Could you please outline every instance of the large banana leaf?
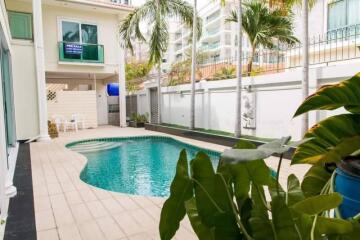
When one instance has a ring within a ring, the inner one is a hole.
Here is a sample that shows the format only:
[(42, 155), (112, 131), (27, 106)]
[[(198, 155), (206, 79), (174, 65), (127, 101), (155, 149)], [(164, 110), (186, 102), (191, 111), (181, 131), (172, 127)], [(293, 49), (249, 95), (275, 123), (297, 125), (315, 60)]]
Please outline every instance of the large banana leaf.
[(202, 223), (201, 218), (200, 218), (197, 210), (195, 198), (192, 198), (185, 202), (186, 211), (191, 224), (193, 229), (197, 235), (199, 239), (200, 240), (214, 240), (214, 231), (213, 231)]
[(324, 86), (321, 88), (314, 94), (308, 97), (300, 106), (295, 113), (295, 117), (309, 111), (314, 110), (331, 110), (336, 109), (341, 107), (345, 107), (349, 112), (356, 113), (360, 113), (360, 73), (347, 80), (341, 82), (337, 84)]
[(194, 184), (196, 208), (201, 221), (208, 229), (214, 229), (215, 239), (228, 240), (239, 239), (240, 235), (239, 229), (236, 223), (235, 215), (232, 210), (231, 203), (233, 200), (233, 196), (225, 180), (221, 174), (215, 174), (210, 159), (206, 154), (199, 152), (191, 162), (191, 168)]
[(325, 170), (326, 169), (322, 166), (318, 166), (316, 165), (311, 167), (305, 175), (301, 184), (301, 188), (303, 191), (305, 196), (307, 197), (319, 195), (322, 190), (331, 177), (331, 173)]
[(299, 145), (293, 155), (292, 164), (301, 163), (317, 164), (321, 163), (338, 162), (344, 157), (350, 155), (360, 148), (360, 115), (356, 114), (344, 114), (335, 116), (326, 119), (317, 124), (306, 133), (305, 138), (311, 139), (310, 140)]
[(274, 227), (275, 227), (276, 237), (275, 239), (282, 240), (286, 240), (290, 239), (295, 240), (301, 239), (301, 235), (298, 232), (296, 228), (294, 220), (291, 214), (290, 208), (286, 205), (285, 201), (285, 197), (279, 195), (272, 198), (271, 206), (272, 212), (272, 219)]
[(337, 207), (341, 204), (342, 200), (342, 198), (340, 194), (336, 193), (330, 193), (332, 194), (327, 194), (310, 197), (303, 200), (297, 203), (292, 206), (293, 209), (300, 213), (303, 213), (309, 215), (316, 215), (329, 210), (333, 209)]
[[(264, 203), (265, 195), (263, 186), (258, 186), (260, 185), (253, 184), (251, 190), (251, 198), (254, 203), (251, 212), (251, 216), (249, 220), (250, 229), (252, 230), (252, 234), (255, 240), (271, 240), (275, 239), (274, 234), (275, 236), (274, 227), (270, 220), (267, 206)], [(245, 208), (245, 203), (244, 206)]]
[(286, 204), (289, 206), (291, 206), (296, 203), (303, 200), (305, 198), (300, 186), (300, 183), (297, 177), (293, 174), (292, 174), (288, 176), (287, 185), (286, 200)]
[(176, 173), (170, 188), (170, 197), (166, 200), (164, 204), (161, 212), (161, 216), (159, 228), (160, 234), (162, 240), (170, 240), (175, 234), (179, 227), (180, 222), (184, 217), (186, 213), (185, 205), (185, 201), (189, 200), (193, 194), (193, 184), (188, 174), (188, 164), (186, 156), (186, 151), (182, 150), (177, 164)]
[(215, 173), (209, 158), (205, 153), (199, 152), (194, 159), (190, 162), (192, 177), (195, 181), (194, 185), (196, 204), (199, 215), (202, 221), (206, 226), (210, 228), (214, 226), (215, 222), (215, 215), (223, 210), (218, 209), (216, 203), (214, 199), (216, 194), (215, 189)]

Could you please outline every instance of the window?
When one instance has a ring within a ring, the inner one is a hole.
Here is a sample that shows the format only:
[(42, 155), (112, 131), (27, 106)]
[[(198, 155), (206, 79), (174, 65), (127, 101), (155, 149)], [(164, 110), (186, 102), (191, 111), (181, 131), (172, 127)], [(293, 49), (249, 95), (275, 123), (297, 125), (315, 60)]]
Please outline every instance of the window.
[(77, 43), (92, 44), (97, 44), (98, 42), (98, 36), (97, 27), (96, 25), (88, 24), (84, 24), (76, 22), (66, 21), (62, 21), (62, 40), (65, 42)]
[(99, 50), (100, 46), (98, 44), (98, 30), (96, 25), (92, 24), (77, 22), (73, 21), (63, 20), (61, 23), (61, 30), (63, 55), (65, 59), (69, 60), (71, 59), (75, 60), (94, 61), (99, 61)]
[(32, 19), (32, 15), (31, 13), (27, 13), (10, 11), (9, 10), (8, 14), (10, 29), (12, 38), (17, 39), (31, 40), (33, 38)]
[(328, 5), (328, 31), (330, 31), (349, 26), (357, 24), (360, 24), (360, 1), (358, 0), (338, 0), (334, 1)]

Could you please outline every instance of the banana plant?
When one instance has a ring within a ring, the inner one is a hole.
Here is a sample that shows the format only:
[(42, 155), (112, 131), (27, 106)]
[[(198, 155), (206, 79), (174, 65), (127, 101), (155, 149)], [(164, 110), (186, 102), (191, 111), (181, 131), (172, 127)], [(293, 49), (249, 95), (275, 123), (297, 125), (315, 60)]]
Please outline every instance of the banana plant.
[(333, 191), (332, 183), (334, 172), (334, 167), (330, 170), (328, 166), (338, 163), (347, 156), (358, 155), (360, 146), (360, 73), (354, 76), (336, 84), (323, 86), (316, 92), (305, 100), (296, 111), (295, 117), (313, 110), (334, 110), (339, 108), (343, 108), (348, 112), (343, 114), (332, 116), (321, 121), (314, 126), (306, 133), (304, 137), (310, 140), (298, 146), (292, 159), (292, 164), (308, 163), (313, 165), (306, 174), (302, 183), (302, 188), (306, 196), (314, 196)]
[(285, 239), (304, 240), (327, 239), (350, 239), (360, 233), (358, 223), (329, 217), (329, 211), (337, 207), (342, 201), (342, 197), (336, 193), (323, 194), (318, 196), (306, 197), (296, 176), (291, 174), (288, 178), (287, 189), (283, 189), (278, 180), (280, 166), (276, 174), (268, 167), (263, 159), (274, 153), (281, 155), (289, 149), (288, 143), (290, 139), (286, 137), (259, 147), (250, 142), (241, 140), (231, 149), (227, 150), (223, 153), (215, 171), (209, 157), (204, 153), (200, 152), (188, 163), (185, 150), (180, 153), (175, 175), (170, 188), (170, 195), (164, 204), (162, 209), (159, 228), (161, 239), (166, 240), (172, 239), (175, 235), (183, 218), (187, 216), (195, 233), (200, 240), (233, 240), (238, 239), (255, 240), (281, 240)]

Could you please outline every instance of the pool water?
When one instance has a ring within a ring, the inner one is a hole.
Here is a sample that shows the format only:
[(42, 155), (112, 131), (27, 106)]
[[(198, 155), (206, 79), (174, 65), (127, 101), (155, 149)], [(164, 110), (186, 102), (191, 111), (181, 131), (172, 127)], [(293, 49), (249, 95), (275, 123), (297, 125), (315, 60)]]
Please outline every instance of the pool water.
[(187, 144), (181, 142), (169, 137), (151, 136), (141, 137), (117, 138), (91, 140), (72, 143), (66, 146), (73, 150), (79, 152), (87, 157), (88, 161), (81, 173), (80, 178), (85, 182), (91, 185), (107, 190), (131, 194), (150, 196), (168, 196), (171, 182), (175, 174), (177, 161), (181, 150), (186, 149), (189, 162), (199, 150), (208, 154), (215, 168), (219, 159), (220, 153), (200, 148)]

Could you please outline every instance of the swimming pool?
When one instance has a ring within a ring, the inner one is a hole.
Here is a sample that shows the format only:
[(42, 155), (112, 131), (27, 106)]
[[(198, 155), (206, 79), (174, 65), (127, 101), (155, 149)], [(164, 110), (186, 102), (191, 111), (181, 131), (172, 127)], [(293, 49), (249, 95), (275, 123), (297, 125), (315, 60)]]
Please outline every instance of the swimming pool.
[(70, 149), (78, 152), (86, 156), (88, 160), (86, 165), (80, 174), (80, 178), (85, 182), (91, 185), (107, 190), (131, 194), (150, 196), (168, 196), (171, 182), (175, 174), (176, 166), (180, 151), (186, 149), (189, 162), (193, 158), (198, 151), (202, 151), (209, 155), (214, 167), (216, 167), (220, 154), (219, 152), (209, 150), (200, 148), (181, 142), (170, 137), (158, 136), (142, 136), (140, 137), (109, 138), (85, 140), (71, 143), (65, 146)]

